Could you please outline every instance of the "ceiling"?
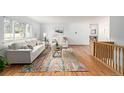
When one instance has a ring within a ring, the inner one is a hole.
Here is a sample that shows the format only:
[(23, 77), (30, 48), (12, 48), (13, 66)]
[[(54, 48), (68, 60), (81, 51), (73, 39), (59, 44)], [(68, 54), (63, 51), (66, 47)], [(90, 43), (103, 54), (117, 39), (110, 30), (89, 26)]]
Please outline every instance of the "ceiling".
[(43, 23), (66, 23), (79, 22), (90, 20), (100, 18), (106, 17), (104, 16), (27, 16), (30, 18), (38, 22)]

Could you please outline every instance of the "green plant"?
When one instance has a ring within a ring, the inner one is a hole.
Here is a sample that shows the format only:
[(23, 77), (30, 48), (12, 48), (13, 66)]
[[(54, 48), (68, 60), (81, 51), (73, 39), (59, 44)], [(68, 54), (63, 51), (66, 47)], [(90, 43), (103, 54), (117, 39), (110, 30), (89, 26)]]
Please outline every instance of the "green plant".
[(0, 71), (1, 71), (5, 68), (8, 63), (8, 61), (5, 57), (1, 56), (0, 57)]

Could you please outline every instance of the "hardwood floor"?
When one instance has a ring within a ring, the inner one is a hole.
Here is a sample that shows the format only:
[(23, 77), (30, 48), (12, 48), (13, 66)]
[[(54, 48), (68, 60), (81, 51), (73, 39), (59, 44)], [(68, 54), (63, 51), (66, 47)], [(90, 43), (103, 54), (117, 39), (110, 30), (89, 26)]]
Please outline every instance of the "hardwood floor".
[(81, 62), (87, 67), (89, 71), (87, 72), (29, 72), (23, 73), (18, 71), (24, 66), (22, 65), (12, 65), (8, 67), (4, 71), (0, 73), (1, 76), (116, 76), (118, 75), (111, 70), (105, 66), (97, 60), (91, 55), (90, 50), (88, 46), (71, 46), (71, 47), (74, 51), (75, 53), (78, 57), (80, 61)]

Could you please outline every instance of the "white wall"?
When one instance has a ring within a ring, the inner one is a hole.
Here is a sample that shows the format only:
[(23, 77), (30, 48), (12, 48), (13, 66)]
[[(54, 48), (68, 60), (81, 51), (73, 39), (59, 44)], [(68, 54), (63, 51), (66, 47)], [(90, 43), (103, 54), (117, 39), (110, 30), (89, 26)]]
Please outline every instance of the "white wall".
[[(68, 24), (67, 28), (65, 32), (65, 34), (68, 38), (69, 40), (69, 44), (78, 45), (88, 45), (89, 43), (89, 35), (90, 33), (89, 24), (85, 23), (71, 23), (73, 24)], [(75, 33), (76, 31), (77, 33), (78, 34)]]
[(110, 17), (110, 28), (111, 32), (110, 30), (110, 36), (111, 40), (115, 42), (115, 43), (120, 45), (124, 45), (124, 16), (114, 16)]
[[(44, 32), (48, 33), (48, 37), (51, 38), (53, 35), (54, 31), (54, 27), (57, 25), (62, 25), (64, 28), (65, 35), (69, 38), (69, 43), (71, 44), (84, 45), (88, 45), (89, 43), (89, 37), (90, 31), (89, 24), (99, 24), (99, 31), (98, 36), (99, 34), (99, 39), (100, 41), (109, 40), (109, 17), (83, 17), (83, 20), (82, 17), (76, 17), (73, 21), (71, 20), (66, 21), (66, 23), (61, 23), (62, 20), (59, 20), (59, 23), (54, 22), (50, 23), (42, 23), (41, 25), (35, 21), (29, 18), (30, 17), (13, 16), (15, 17), (10, 16), (9, 18), (14, 20), (18, 20), (18, 21), (31, 24), (33, 27), (33, 33), (34, 37), (41, 38), (43, 37), (43, 32)], [(1, 32), (0, 30), (0, 42), (3, 38), (3, 30), (4, 29), (0, 28)], [(76, 20), (76, 18), (80, 18), (77, 21)], [(1, 26), (2, 28), (2, 24), (1, 21), (0, 21)], [(2, 17), (0, 17), (0, 20), (3, 20), (2, 19)], [(56, 20), (55, 18), (53, 21)], [(64, 19), (62, 16), (63, 20), (64, 20)], [(77, 34), (74, 33), (77, 32)], [(75, 20), (76, 22), (74, 22)], [(67, 20), (67, 17), (66, 19)], [(57, 20), (58, 22), (58, 19)]]
[(99, 20), (99, 24), (98, 22), (99, 26), (99, 30), (98, 35), (99, 33), (98, 37), (99, 41), (110, 41), (110, 17), (104, 17), (100, 19)]
[[(68, 37), (69, 41), (69, 44), (80, 45), (88, 45), (89, 43), (89, 39), (90, 31), (89, 24), (98, 24), (99, 26), (99, 33), (98, 31), (99, 39), (100, 41), (104, 41), (109, 40), (110, 35), (109, 32), (110, 31), (109, 28), (109, 17), (103, 17), (99, 18), (100, 17), (93, 19), (89, 19), (88, 21), (88, 19), (84, 21), (83, 19), (82, 22), (77, 22), (73, 23), (75, 22), (63, 23), (45, 23), (43, 24), (42, 22), (41, 27), (41, 34), (45, 33), (44, 32), (48, 34), (48, 38), (52, 38), (52, 37), (54, 33), (54, 27), (57, 25), (63, 26), (64, 28), (64, 34)], [(77, 34), (74, 33), (77, 32)]]
[[(88, 26), (90, 25), (78, 23), (73, 24), (75, 23), (72, 24), (68, 24), (66, 23), (64, 24), (41, 24), (41, 27), (42, 33), (47, 33), (47, 35), (49, 39), (53, 37), (55, 29), (54, 31), (54, 29), (56, 25), (62, 25), (64, 28), (64, 35), (68, 37), (69, 41), (69, 44), (77, 44), (78, 45), (83, 44), (87, 45), (89, 42), (88, 43), (89, 39), (89, 31), (90, 33)], [(77, 34), (74, 33), (77, 32)]]

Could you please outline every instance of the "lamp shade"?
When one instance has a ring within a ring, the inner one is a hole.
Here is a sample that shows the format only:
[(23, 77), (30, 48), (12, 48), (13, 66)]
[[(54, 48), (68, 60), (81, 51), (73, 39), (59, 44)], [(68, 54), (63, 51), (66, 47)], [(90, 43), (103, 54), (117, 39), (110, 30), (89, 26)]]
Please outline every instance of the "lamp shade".
[(46, 37), (47, 34), (45, 33), (43, 33), (43, 37)]

